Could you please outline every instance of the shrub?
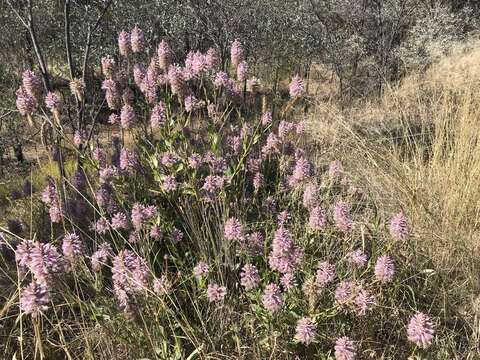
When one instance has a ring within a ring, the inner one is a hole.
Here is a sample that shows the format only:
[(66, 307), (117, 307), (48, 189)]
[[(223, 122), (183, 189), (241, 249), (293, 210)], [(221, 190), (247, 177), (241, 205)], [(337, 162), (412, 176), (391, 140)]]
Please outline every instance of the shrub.
[[(165, 358), (173, 354), (181, 358), (198, 353), (202, 358), (221, 354), (249, 358), (323, 357), (334, 354), (337, 359), (353, 359), (356, 353), (366, 352), (378, 357), (393, 350), (396, 357), (420, 351), (408, 339), (425, 347), (434, 341), (433, 323), (426, 316), (411, 321), (407, 338), (406, 325), (415, 311), (428, 311), (428, 306), (412, 295), (423, 278), (405, 263), (409, 231), (392, 238), (385, 220), (378, 217), (368, 198), (357, 189), (338, 161), (327, 168), (313, 164), (305, 150), (304, 123), (293, 121), (295, 108), (306, 96), (302, 79), (295, 75), (290, 86), (291, 99), (277, 112), (260, 105), (261, 95), (247, 90), (245, 73), (233, 67), (225, 74), (206, 58), (213, 53), (189, 52), (183, 65), (161, 63), (155, 55), (150, 60), (144, 52), (139, 28), (135, 27), (135, 40), (125, 31), (119, 38), (122, 55), (104, 83), (107, 104), (119, 121), (113, 143), (92, 147), (87, 131), (62, 139), (74, 146), (78, 165), (73, 178), (50, 179), (41, 197), (51, 217), (51, 237), (22, 238), (5, 233), (4, 248), (15, 249), (16, 265), (5, 257), (5, 270), (11, 279), (12, 303), (19, 299), (20, 307), (8, 306), (9, 319), (18, 318), (20, 322), (8, 322), (10, 334), (22, 334), (22, 351), (28, 356), (38, 351), (49, 358), (64, 352), (69, 358), (108, 357), (108, 349), (120, 349), (120, 357), (153, 356)], [(23, 84), (20, 95), (38, 98), (39, 88), (34, 80)], [(238, 56), (243, 53), (241, 42), (233, 43), (232, 63), (247, 68)], [(70, 88), (79, 102), (85, 102), (83, 84), (73, 81)], [(41, 107), (41, 98), (26, 113), (33, 121)], [(65, 136), (60, 123), (51, 122), (58, 134)], [(409, 227), (406, 218), (402, 218), (402, 229)]]

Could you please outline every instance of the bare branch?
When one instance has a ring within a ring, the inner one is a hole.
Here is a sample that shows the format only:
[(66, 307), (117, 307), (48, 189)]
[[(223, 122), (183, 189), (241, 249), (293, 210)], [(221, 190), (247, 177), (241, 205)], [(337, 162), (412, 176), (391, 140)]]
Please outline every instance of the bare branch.
[(64, 5), (64, 16), (65, 38), (65, 43), (67, 56), (67, 60), (70, 74), (70, 78), (73, 79), (75, 76), (74, 65), (72, 55), (71, 45), (70, 28), (70, 0), (65, 0)]

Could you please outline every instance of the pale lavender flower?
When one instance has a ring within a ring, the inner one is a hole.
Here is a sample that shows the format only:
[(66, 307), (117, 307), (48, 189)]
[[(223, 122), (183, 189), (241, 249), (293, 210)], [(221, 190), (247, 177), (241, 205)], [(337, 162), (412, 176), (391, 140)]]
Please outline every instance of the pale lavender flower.
[(145, 77), (142, 83), (141, 90), (145, 97), (148, 103), (151, 104), (155, 103), (157, 99), (157, 87), (156, 80), (151, 78), (147, 76), (148, 77)]
[(240, 152), (242, 148), (242, 142), (240, 136), (229, 136), (227, 139), (227, 143), (232, 150), (234, 155), (239, 155)]
[(194, 55), (192, 66), (193, 71), (196, 75), (200, 75), (201, 73), (206, 71), (208, 66), (206, 62), (206, 56), (199, 51), (196, 51)]
[(199, 100), (194, 96), (192, 95), (188, 95), (190, 96), (185, 97), (184, 103), (185, 107), (185, 111), (190, 112), (197, 110), (203, 107), (204, 106), (204, 102)]
[(228, 74), (226, 72), (220, 71), (216, 73), (214, 78), (213, 83), (216, 88), (220, 88), (225, 86), (228, 84), (229, 80)]
[(87, 135), (85, 131), (83, 130), (76, 130), (74, 134), (73, 141), (74, 145), (78, 147), (85, 144), (87, 139)]
[(94, 224), (94, 228), (97, 233), (101, 235), (105, 234), (109, 229), (110, 225), (108, 222), (108, 220), (103, 217), (102, 217)]
[(335, 276), (335, 269), (334, 265), (330, 264), (329, 262), (323, 261), (318, 264), (316, 274), (316, 283), (321, 287), (322, 287), (333, 281), (333, 280)]
[(114, 293), (121, 308), (125, 309), (128, 308), (134, 296), (141, 293), (146, 290), (150, 276), (150, 272), (144, 259), (141, 258), (128, 250), (123, 250), (113, 259), (112, 266), (112, 276)]
[(111, 193), (111, 187), (106, 184), (104, 184), (96, 191), (95, 196), (96, 200), (99, 206), (103, 208), (108, 208), (111, 202), (112, 202)]
[(272, 132), (268, 135), (266, 142), (266, 143), (262, 148), (262, 155), (264, 156), (281, 153), (280, 152), (280, 145), (281, 143), (277, 136)]
[(335, 160), (329, 163), (329, 176), (332, 178), (338, 178), (343, 172), (343, 170), (341, 162), (339, 160)]
[(295, 338), (299, 342), (308, 345), (315, 339), (316, 333), (316, 325), (314, 321), (309, 317), (304, 317), (297, 322)]
[(294, 245), (292, 237), (288, 230), (282, 226), (276, 230), (272, 244), (272, 250), (269, 256), (269, 265), (272, 270), (276, 270), (283, 274), (288, 273), (293, 273), (296, 267), (300, 262), (303, 254), (301, 250)]
[(253, 179), (253, 186), (256, 192), (257, 191), (264, 185), (264, 177), (262, 173), (258, 172), (259, 173), (255, 173)]
[(173, 228), (171, 232), (171, 238), (174, 243), (178, 243), (182, 241), (184, 236), (184, 235), (182, 231), (176, 228)]
[(15, 252), (15, 259), (19, 267), (25, 270), (30, 267), (31, 261), (31, 254), (33, 249), (36, 243), (32, 240), (23, 239), (22, 242), (18, 244), (16, 249)]
[(291, 218), (291, 217), (288, 211), (284, 210), (285, 211), (280, 212), (277, 217), (278, 222), (279, 226), (283, 226), (287, 224), (287, 223)]
[(239, 63), (237, 67), (237, 80), (241, 82), (245, 81), (248, 70), (248, 63), (245, 61), (243, 61)]
[(297, 286), (297, 283), (295, 277), (293, 273), (288, 272), (288, 273), (283, 274), (281, 278), (280, 277), (280, 282), (282, 286), (285, 291), (288, 291), (292, 289)]
[(86, 180), (86, 176), (84, 172), (81, 168), (77, 169), (72, 176), (71, 183), (73, 187), (74, 188), (78, 191), (82, 191), (85, 189), (87, 178)]
[(419, 312), (415, 313), (409, 322), (407, 330), (408, 340), (412, 342), (421, 348), (426, 348), (430, 346), (434, 338), (434, 333), (435, 333), (431, 319), (423, 313)]
[(125, 31), (121, 31), (118, 38), (118, 43), (120, 54), (123, 56), (128, 57), (131, 51), (130, 36), (131, 35), (127, 32)]
[(133, 71), (134, 81), (136, 85), (140, 88), (144, 87), (143, 86), (144, 81), (147, 75), (147, 70), (146, 70), (144, 65), (142, 64), (135, 64), (133, 67)]
[(281, 294), (280, 289), (277, 284), (271, 283), (266, 286), (262, 296), (262, 301), (263, 305), (270, 313), (274, 313), (280, 310), (283, 306), (283, 299)]
[(83, 257), (84, 251), (84, 247), (83, 243), (78, 235), (74, 233), (69, 233), (64, 236), (62, 244), (62, 250), (63, 254), (68, 261), (72, 264), (78, 261)]
[(152, 110), (150, 118), (150, 123), (153, 128), (159, 127), (161, 125), (165, 124), (166, 120), (165, 108), (165, 104), (161, 101), (157, 104), (156, 104)]
[(110, 79), (108, 79), (103, 81), (102, 85), (102, 89), (106, 91), (106, 98), (109, 109), (114, 110), (120, 108), (121, 104), (121, 100), (117, 85), (115, 81)]
[(204, 186), (203, 184), (202, 189), (206, 191), (207, 192), (207, 196), (211, 197), (213, 196), (223, 189), (225, 181), (224, 176), (210, 175), (205, 178)]
[(21, 291), (20, 300), (20, 308), (25, 314), (29, 314), (33, 317), (37, 317), (48, 309), (48, 306), (50, 302), (50, 296), (48, 286), (44, 283), (40, 283), (33, 281), (28, 285)]
[(346, 202), (342, 201), (337, 201), (334, 206), (333, 215), (337, 228), (344, 232), (347, 232), (351, 230), (353, 226), (353, 221), (350, 214), (350, 206)]
[[(146, 224), (156, 216), (157, 211), (155, 206), (147, 206), (139, 203), (135, 203), (132, 208), (131, 213), (131, 221), (134, 227), (137, 231), (141, 230)], [(113, 227), (113, 222), (112, 225)]]
[(315, 230), (319, 231), (324, 229), (326, 224), (326, 214), (323, 208), (316, 206), (318, 207), (315, 207), (310, 210), (309, 219), (309, 226), (314, 230)]
[(353, 342), (347, 337), (342, 337), (338, 339), (337, 340), (335, 344), (335, 359), (338, 360), (354, 360), (356, 356), (356, 348)]
[(103, 149), (96, 147), (98, 148), (93, 149), (92, 154), (93, 159), (98, 162), (99, 166), (101, 167), (105, 167), (106, 165), (106, 154), (104, 150)]
[(254, 174), (255, 173), (261, 172), (262, 160), (261, 158), (252, 157), (254, 156), (250, 155), (247, 160), (247, 167), (248, 171)]
[(132, 106), (128, 105), (124, 105), (121, 110), (120, 119), (120, 123), (122, 128), (124, 129), (128, 129), (132, 126), (135, 121), (135, 112)]
[(45, 104), (48, 109), (52, 112), (57, 111), (60, 109), (61, 102), (59, 96), (52, 92), (48, 92), (46, 96), (45, 97)]
[(247, 236), (245, 240), (246, 244), (246, 248), (250, 256), (258, 256), (263, 254), (264, 248), (264, 240), (263, 235), (259, 232), (253, 232)]
[(295, 126), (295, 130), (297, 135), (301, 135), (305, 133), (306, 127), (305, 121), (299, 121)]
[[(125, 213), (121, 212), (117, 212), (112, 216), (111, 223), (111, 227), (115, 230), (128, 230), (130, 227), (130, 223), (128, 217)], [(146, 221), (146, 217), (144, 213), (144, 209), (140, 210), (137, 211), (142, 212), (142, 214), (136, 215), (141, 219), (137, 219), (142, 223), (137, 223), (138, 226), (143, 227), (143, 221), (147, 222)], [(133, 208), (132, 210), (132, 218), (133, 216)], [(135, 203), (134, 207), (135, 209), (135, 205), (139, 205)]]
[(101, 270), (102, 266), (106, 264), (108, 258), (112, 256), (112, 250), (110, 244), (106, 243), (102, 243), (94, 253), (92, 254), (91, 259), (92, 270), (95, 272), (99, 272)]
[(185, 95), (186, 90), (186, 86), (184, 78), (182, 69), (180, 66), (176, 65), (171, 65), (168, 69), (168, 79), (171, 89), (173, 95), (177, 95), (178, 97), (183, 99)]
[(170, 48), (170, 47), (166, 41), (162, 40), (159, 45), (157, 49), (157, 53), (158, 63), (161, 69), (165, 71), (169, 68), (171, 61), (172, 52)]
[(303, 205), (308, 209), (314, 207), (317, 203), (319, 199), (318, 198), (318, 192), (319, 194), (318, 188), (315, 183), (311, 183), (306, 185), (303, 193)]
[(178, 160), (178, 156), (175, 153), (171, 152), (165, 152), (162, 156), (160, 160), (161, 164), (167, 167), (171, 167), (177, 163), (179, 159)]
[(101, 62), (102, 72), (107, 79), (113, 79), (115, 71), (114, 69), (115, 67), (115, 63), (113, 59), (109, 57), (102, 57)]
[(153, 225), (150, 230), (150, 237), (151, 237), (158, 240), (162, 238), (163, 237), (163, 233), (159, 225)]
[(303, 79), (297, 74), (292, 80), (289, 86), (289, 93), (291, 98), (303, 97), (305, 94), (305, 89)]
[(222, 287), (215, 283), (211, 284), (209, 284), (207, 290), (207, 295), (209, 302), (218, 302), (223, 301), (227, 293), (227, 288), (222, 286)]
[(209, 273), (209, 266), (206, 262), (202, 261), (201, 261), (197, 263), (197, 264), (193, 269), (193, 273), (197, 280), (199, 280), (201, 279)]
[(408, 225), (408, 220), (405, 215), (401, 212), (392, 217), (390, 221), (389, 228), (390, 233), (393, 238), (398, 241), (406, 239), (410, 233), (409, 224)]
[(42, 87), (42, 83), (40, 79), (33, 71), (29, 70), (25, 70), (22, 75), (22, 86), (28, 94), (34, 98), (37, 103), (41, 102)]
[(33, 273), (37, 281), (45, 283), (50, 277), (50, 276), (64, 272), (67, 268), (65, 260), (58, 252), (56, 247), (51, 244), (43, 244), (36, 241), (30, 252), (30, 262), (28, 265), (29, 270)]
[(120, 124), (120, 116), (114, 113), (112, 113), (109, 117), (108, 122), (113, 125), (118, 124)]
[(46, 204), (46, 205), (50, 205), (55, 202), (58, 201), (58, 195), (55, 183), (51, 180), (49, 180), (47, 184), (47, 185), (42, 193), (42, 197), (41, 198), (42, 202)]
[(126, 171), (126, 172), (130, 172), (138, 168), (139, 166), (139, 161), (138, 156), (135, 152), (131, 150), (123, 147), (120, 153), (120, 169)]
[(337, 287), (335, 291), (335, 295), (334, 296), (337, 304), (341, 306), (345, 306), (352, 305), (356, 292), (357, 288), (356, 285), (351, 282), (347, 280), (343, 280), (345, 281), (340, 282)]
[(108, 166), (100, 169), (99, 172), (99, 178), (100, 182), (104, 184), (112, 181), (118, 175), (118, 171), (116, 167), (110, 165)]
[(279, 123), (278, 130), (278, 136), (281, 140), (282, 139), (286, 138), (289, 133), (293, 132), (295, 128), (295, 124), (291, 122), (288, 122), (284, 120), (283, 120)]
[(56, 202), (52, 204), (49, 209), (49, 216), (52, 223), (58, 223), (61, 221), (62, 215), (62, 210), (60, 205), (59, 202)]
[(299, 157), (296, 161), (293, 173), (289, 180), (290, 185), (294, 186), (300, 183), (309, 178), (313, 175), (313, 165), (308, 160), (303, 157)]
[(136, 24), (135, 27), (132, 29), (130, 38), (131, 42), (131, 48), (134, 53), (139, 53), (143, 51), (145, 47), (145, 40), (143, 32)]
[(237, 38), (231, 45), (231, 62), (234, 67), (237, 67), (244, 59), (244, 52), (243, 47), (239, 40)]
[(176, 180), (174, 175), (168, 175), (164, 178), (161, 188), (166, 192), (171, 192), (176, 190), (178, 186), (178, 184)]
[(254, 265), (250, 264), (247, 264), (243, 266), (242, 271), (240, 275), (240, 282), (243, 287), (248, 291), (255, 289), (258, 285), (260, 281), (260, 278), (258, 270)]
[(202, 158), (200, 154), (194, 153), (193, 154), (189, 156), (188, 161), (189, 167), (196, 170), (197, 169), (202, 165)]
[(355, 266), (359, 268), (363, 267), (367, 261), (367, 256), (362, 250), (358, 249), (357, 250), (350, 252), (346, 254), (346, 261), (351, 265)]
[(209, 48), (205, 56), (205, 62), (207, 69), (212, 69), (218, 66), (219, 60), (217, 53), (217, 51), (213, 48)]
[(395, 271), (394, 263), (393, 262), (390, 257), (386, 256), (380, 256), (377, 260), (376, 264), (375, 265), (375, 276), (380, 282), (384, 283), (392, 281)]
[(128, 241), (129, 243), (134, 244), (139, 243), (141, 240), (141, 234), (137, 231), (133, 231), (129, 234)]
[(232, 217), (227, 220), (224, 227), (224, 234), (225, 238), (232, 241), (237, 240), (241, 240), (243, 237), (243, 227), (239, 220), (235, 218)]
[(365, 315), (367, 311), (371, 310), (376, 304), (376, 300), (374, 296), (367, 290), (360, 286), (357, 290), (354, 301), (355, 309), (356, 313), (359, 315)]
[(37, 102), (33, 96), (29, 93), (22, 87), (20, 87), (16, 92), (16, 105), (21, 115), (27, 116), (31, 116), (35, 110), (37, 106)]
[(263, 126), (270, 125), (268, 124), (272, 123), (273, 116), (271, 111), (267, 111), (262, 114), (262, 120), (261, 118), (262, 124)]

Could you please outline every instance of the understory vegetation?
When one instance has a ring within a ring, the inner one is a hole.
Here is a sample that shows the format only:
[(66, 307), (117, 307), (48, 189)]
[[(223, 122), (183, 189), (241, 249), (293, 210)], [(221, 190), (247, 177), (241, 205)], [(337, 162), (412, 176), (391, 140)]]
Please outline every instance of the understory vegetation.
[[(294, 2), (226, 2), (221, 4), (162, 1), (134, 11), (135, 5), (106, 1), (100, 3), (46, 2), (43, 9), (34, 1), (2, 3), (4, 23), (26, 30), (26, 38), (0, 39), (14, 50), (2, 55), (5, 65), (0, 65), (1, 86), (7, 95), (0, 103), (1, 159), (0, 215), (0, 339), (5, 359), (424, 359), (475, 359), (479, 357), (478, 238), (480, 200), (478, 106), (479, 51), (475, 33), (477, 8), (449, 2), (424, 7), (415, 1), (390, 0), (380, 4), (322, 1), (298, 1), (298, 18), (289, 15)], [(65, 37), (47, 48), (45, 38), (63, 30)], [(86, 44), (82, 44), (75, 32), (86, 31)], [(41, 13), (49, 17), (45, 24), (36, 16)]]

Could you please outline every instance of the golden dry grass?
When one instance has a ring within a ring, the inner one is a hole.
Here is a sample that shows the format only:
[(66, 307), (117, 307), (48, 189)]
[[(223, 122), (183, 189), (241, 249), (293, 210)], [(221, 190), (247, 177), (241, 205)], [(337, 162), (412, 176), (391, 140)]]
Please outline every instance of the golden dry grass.
[[(478, 275), (480, 268), (479, 253), (480, 245), (480, 43), (476, 42), (467, 47), (463, 46), (423, 74), (413, 74), (407, 77), (399, 84), (388, 89), (379, 101), (366, 101), (343, 110), (332, 101), (318, 100), (310, 117), (310, 128), (323, 150), (329, 152), (332, 159), (340, 159), (347, 170), (361, 183), (364, 190), (374, 196), (380, 211), (388, 213), (400, 207), (408, 214), (415, 230), (414, 247), (430, 259), (446, 302), (465, 318), (471, 331), (469, 358), (479, 358), (478, 343), (480, 332), (480, 303)], [(445, 320), (452, 315), (445, 305)]]

